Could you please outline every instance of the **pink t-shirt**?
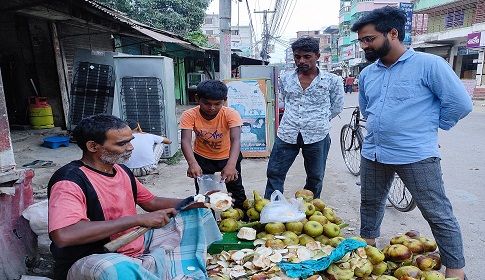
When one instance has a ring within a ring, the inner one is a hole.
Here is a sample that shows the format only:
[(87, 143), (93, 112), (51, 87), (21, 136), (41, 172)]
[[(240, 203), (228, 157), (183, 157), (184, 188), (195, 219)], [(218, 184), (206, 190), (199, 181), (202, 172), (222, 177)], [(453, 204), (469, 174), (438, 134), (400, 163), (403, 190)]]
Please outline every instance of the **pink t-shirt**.
[[(84, 166), (79, 169), (84, 172), (93, 186), (98, 196), (106, 220), (113, 220), (125, 216), (132, 216), (137, 214), (132, 191), (131, 182), (129, 177), (120, 166), (114, 165), (116, 172), (114, 175), (94, 171)], [(81, 188), (71, 181), (63, 180), (54, 184), (51, 190), (48, 207), (49, 222), (48, 227), (49, 232), (72, 225), (82, 220), (89, 221), (86, 214), (87, 211), (86, 198)], [(132, 242), (119, 249), (118, 252), (133, 257), (141, 255), (144, 249), (143, 244), (143, 235)], [(137, 179), (137, 204), (148, 202), (155, 198)], [(117, 234), (110, 236), (111, 240), (116, 238), (133, 229), (131, 228)]]

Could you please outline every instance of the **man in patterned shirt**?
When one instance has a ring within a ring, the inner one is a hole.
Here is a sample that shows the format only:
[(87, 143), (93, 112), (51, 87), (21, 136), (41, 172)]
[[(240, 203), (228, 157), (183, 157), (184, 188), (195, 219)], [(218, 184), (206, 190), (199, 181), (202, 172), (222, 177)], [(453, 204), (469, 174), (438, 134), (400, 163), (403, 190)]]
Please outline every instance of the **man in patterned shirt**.
[(304, 188), (313, 192), (315, 198), (320, 197), (328, 152), (330, 147), (330, 120), (339, 114), (343, 108), (343, 101), (344, 92), (342, 80), (339, 76), (319, 70), (316, 64), (320, 56), (319, 49), (319, 39), (307, 37), (298, 39), (291, 45), (297, 70), (291, 72), (287, 72), (281, 76), (280, 90), (285, 106), (285, 112), (281, 121), (270, 157), (267, 170), (267, 183), (265, 193), (265, 198), (270, 198), (273, 191), (278, 190), (282, 192), (285, 178), (288, 171), (301, 149), (304, 160), (304, 164), (307, 176)]

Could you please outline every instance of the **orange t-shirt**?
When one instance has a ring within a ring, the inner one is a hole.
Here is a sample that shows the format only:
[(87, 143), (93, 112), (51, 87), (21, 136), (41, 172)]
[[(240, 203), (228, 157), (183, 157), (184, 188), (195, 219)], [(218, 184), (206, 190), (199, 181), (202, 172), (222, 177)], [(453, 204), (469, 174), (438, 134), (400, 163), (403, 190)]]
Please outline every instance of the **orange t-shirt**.
[[(120, 166), (114, 165), (116, 172), (114, 175), (98, 172), (90, 169), (84, 166), (79, 168), (85, 173), (95, 190), (104, 214), (105, 220), (112, 220), (127, 216), (132, 216), (137, 214), (133, 196), (130, 178)], [(51, 232), (58, 229), (72, 225), (82, 220), (89, 221), (86, 212), (87, 211), (86, 198), (81, 188), (71, 181), (63, 180), (55, 183), (52, 187), (48, 205), (48, 231)], [(141, 255), (144, 250), (143, 244), (144, 240), (143, 235), (128, 244), (120, 248), (117, 252), (133, 257)], [(149, 191), (136, 179), (137, 189), (137, 204), (149, 202), (156, 197)], [(109, 237), (112, 240), (133, 229), (128, 229)]]
[(230, 128), (236, 127), (242, 125), (242, 119), (237, 111), (229, 107), (223, 106), (215, 118), (211, 120), (206, 120), (200, 113), (200, 106), (198, 106), (183, 112), (179, 125), (180, 129), (189, 129), (195, 131), (194, 152), (206, 158), (218, 160), (229, 158), (230, 152)]

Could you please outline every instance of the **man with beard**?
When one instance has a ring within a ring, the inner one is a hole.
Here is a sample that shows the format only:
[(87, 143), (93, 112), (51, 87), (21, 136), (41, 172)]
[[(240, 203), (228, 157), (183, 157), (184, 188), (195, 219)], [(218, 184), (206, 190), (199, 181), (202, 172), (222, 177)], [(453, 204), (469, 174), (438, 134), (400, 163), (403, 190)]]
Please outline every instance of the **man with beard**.
[(304, 188), (313, 192), (315, 198), (319, 198), (321, 193), (327, 157), (330, 146), (330, 120), (339, 114), (343, 110), (344, 94), (342, 79), (338, 76), (318, 69), (317, 62), (320, 56), (319, 40), (311, 37), (298, 39), (291, 45), (297, 69), (283, 74), (280, 78), (280, 92), (285, 105), (285, 111), (278, 128), (277, 135), (270, 157), (267, 170), (267, 182), (264, 198), (270, 198), (275, 189), (283, 193), (284, 180), (289, 169), (301, 149), (304, 160), (305, 169), (307, 176)]
[(384, 214), (386, 198), (395, 173), (397, 173), (413, 196), (419, 209), (430, 226), (441, 255), (441, 261), (446, 268), (446, 277), (466, 278), (463, 269), (465, 265), (462, 237), (459, 225), (453, 213), (451, 203), (446, 196), (442, 178), (438, 148), (438, 128), (449, 130), (472, 110), (472, 102), (462, 83), (445, 60), (435, 55), (417, 52), (403, 44), (406, 15), (402, 10), (394, 7), (384, 7), (373, 11), (360, 18), (350, 29), (357, 34), (367, 60), (375, 62), (364, 69), (359, 75), (359, 102), (362, 114), (367, 120), (366, 126), (367, 134), (363, 142), (361, 168), (361, 227), (360, 234), (368, 244), (375, 244), (375, 240), (380, 234), (380, 227)]
[[(154, 196), (136, 179), (128, 168), (123, 165), (130, 157), (133, 147), (130, 142), (133, 138), (132, 131), (126, 122), (116, 117), (108, 115), (98, 115), (83, 119), (73, 131), (73, 136), (82, 151), (82, 158), (66, 165), (55, 172), (48, 184), (48, 194), (49, 202), (48, 211), (49, 233), (52, 241), (51, 250), (55, 261), (54, 270), (54, 279), (161, 279), (182, 278), (186, 275), (198, 279), (205, 279), (207, 274), (205, 268), (205, 252), (208, 245), (221, 237), (212, 213), (200, 203), (190, 206), (191, 210), (178, 213), (173, 207), (182, 200)], [(147, 233), (122, 247), (115, 253), (104, 254), (103, 245), (137, 227), (152, 228)], [(148, 213), (137, 214), (137, 205)], [(193, 269), (187, 270), (190, 265)]]

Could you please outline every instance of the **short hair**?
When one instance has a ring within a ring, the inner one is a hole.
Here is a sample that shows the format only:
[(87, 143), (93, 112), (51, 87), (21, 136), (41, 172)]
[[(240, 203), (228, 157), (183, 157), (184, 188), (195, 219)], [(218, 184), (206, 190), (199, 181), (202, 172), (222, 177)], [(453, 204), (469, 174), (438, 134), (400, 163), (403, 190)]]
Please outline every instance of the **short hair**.
[(198, 84), (197, 89), (197, 95), (199, 98), (203, 98), (209, 100), (225, 100), (227, 97), (228, 89), (226, 85), (221, 81), (217, 80), (206, 80)]
[(247, 126), (251, 127), (251, 124), (248, 122), (243, 122), (242, 127)]
[(114, 129), (122, 129), (128, 126), (127, 122), (126, 122), (119, 118), (111, 115), (103, 114), (83, 118), (79, 123), (73, 130), (73, 136), (79, 146), (83, 152), (87, 151), (86, 143), (89, 141), (93, 141), (96, 143), (103, 145), (106, 139), (106, 135), (109, 130)]
[(393, 29), (396, 29), (398, 32), (398, 39), (402, 42), (405, 36), (405, 24), (407, 20), (406, 13), (402, 10), (396, 7), (387, 6), (373, 10), (359, 18), (352, 26), (351, 29), (352, 32), (357, 32), (359, 29), (368, 24), (373, 24), (376, 30), (382, 33), (387, 33)]
[(305, 37), (297, 40), (291, 44), (292, 51), (298, 51), (313, 52), (317, 54), (320, 53), (319, 39), (311, 37)]
[(127, 123), (129, 127), (133, 130), (138, 128), (139, 124), (137, 121), (133, 120), (126, 120)]

